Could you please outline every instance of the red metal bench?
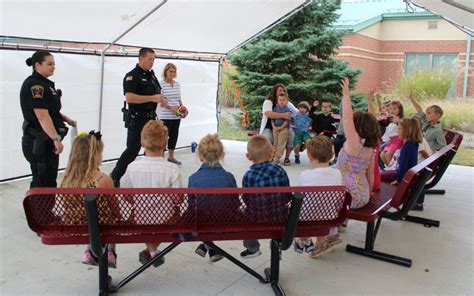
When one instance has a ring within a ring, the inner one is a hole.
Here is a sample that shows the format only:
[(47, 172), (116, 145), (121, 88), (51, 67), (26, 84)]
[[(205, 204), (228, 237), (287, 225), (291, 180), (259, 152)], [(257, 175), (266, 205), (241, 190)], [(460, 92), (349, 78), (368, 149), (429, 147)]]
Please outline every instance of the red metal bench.
[(433, 171), (433, 175), (429, 182), (425, 185), (425, 194), (434, 194), (445, 195), (445, 189), (431, 189), (437, 185), (450, 163), (459, 149), (463, 139), (463, 135), (455, 130), (449, 129), (443, 129), (445, 138), (448, 145), (451, 144), (453, 145), (453, 151), (449, 158), (447, 158), (436, 167)]
[(432, 174), (432, 167), (450, 154), (454, 145), (449, 145), (411, 169), (405, 174), (401, 183), (397, 186), (393, 186), (387, 183), (382, 183), (380, 191), (373, 197), (367, 205), (359, 209), (351, 209), (348, 213), (348, 218), (357, 220), (367, 222), (365, 245), (364, 249), (347, 244), (346, 251), (400, 265), (408, 267), (412, 266), (412, 260), (405, 258), (379, 252), (374, 250), (374, 245), (380, 224), (383, 218), (387, 218), (393, 220), (405, 220), (409, 221), (408, 214), (412, 207), (424, 190), (425, 185)]
[[(93, 252), (99, 259), (99, 295), (116, 292), (150, 266), (184, 241), (201, 241), (212, 247), (220, 254), (256, 278), (262, 283), (270, 283), (276, 295), (285, 295), (279, 281), (279, 263), (282, 251), (290, 247), (294, 236), (316, 236), (328, 234), (330, 228), (341, 225), (346, 218), (347, 210), (350, 203), (350, 196), (342, 185), (329, 187), (315, 187), (204, 189), (72, 189), (38, 188), (29, 190), (24, 200), (24, 207), (29, 227), (41, 236), (42, 242), (47, 245), (90, 244)], [(141, 243), (158, 241), (171, 243), (151, 261), (137, 269), (124, 279), (112, 287), (108, 274), (107, 254), (105, 245), (115, 243)], [(213, 241), (246, 239), (271, 239), (271, 260), (270, 267), (265, 269), (264, 276), (244, 264), (217, 246)]]
[[(432, 156), (427, 159), (436, 158), (428, 166), (432, 171), (430, 176), (424, 187), (424, 190), (419, 194), (421, 195), (433, 193), (426, 188), (431, 188), (438, 183), (454, 157), (456, 153), (456, 149), (455, 144), (450, 144), (437, 152)], [(422, 224), (426, 227), (440, 227), (440, 221), (417, 216), (406, 215), (403, 220), (420, 224)]]

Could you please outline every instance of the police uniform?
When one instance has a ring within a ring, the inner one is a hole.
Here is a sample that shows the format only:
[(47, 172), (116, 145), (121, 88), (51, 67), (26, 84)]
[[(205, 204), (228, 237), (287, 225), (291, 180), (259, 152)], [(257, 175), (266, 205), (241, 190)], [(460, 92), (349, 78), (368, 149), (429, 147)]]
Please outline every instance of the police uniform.
[(60, 112), (61, 106), (60, 96), (56, 90), (53, 82), (35, 71), (27, 78), (22, 85), (20, 93), (20, 101), (22, 112), (24, 119), (23, 127), (22, 148), (24, 156), (30, 164), (33, 178), (29, 188), (38, 187), (57, 187), (56, 179), (58, 171), (59, 156), (53, 152), (55, 147), (53, 141), (42, 129), (39, 121), (35, 114), (33, 109), (47, 109), (58, 135), (64, 137), (67, 131)]
[[(124, 174), (128, 166), (137, 156), (141, 148), (140, 138), (143, 127), (148, 121), (156, 119), (156, 113), (157, 103), (152, 102), (138, 104), (128, 103), (129, 109), (124, 111), (124, 117), (125, 125), (128, 129), (127, 134), (126, 150), (121, 155), (114, 169), (111, 174), (111, 177), (117, 187), (121, 178)], [(145, 71), (137, 64), (135, 68), (126, 74), (123, 80), (123, 86), (124, 96), (127, 92), (138, 95), (149, 96), (161, 93), (161, 87), (155, 75), (153, 70)]]

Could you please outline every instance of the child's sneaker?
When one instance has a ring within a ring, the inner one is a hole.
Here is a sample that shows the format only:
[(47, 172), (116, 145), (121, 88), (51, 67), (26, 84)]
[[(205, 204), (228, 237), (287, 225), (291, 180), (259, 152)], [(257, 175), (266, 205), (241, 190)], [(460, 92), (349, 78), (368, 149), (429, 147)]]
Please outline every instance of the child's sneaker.
[(342, 239), (340, 238), (339, 234), (335, 234), (337, 235), (327, 236), (327, 241), (331, 247), (336, 245), (342, 243)]
[(117, 268), (117, 257), (116, 253), (112, 250), (109, 250), (108, 253), (108, 266), (111, 268)]
[(308, 243), (304, 245), (304, 249), (306, 253), (309, 253), (314, 250), (315, 246), (312, 240), (308, 241), (310, 242), (306, 242)]
[[(149, 249), (146, 249), (139, 253), (139, 262), (143, 264), (144, 265), (150, 261), (152, 260), (152, 258), (148, 250)], [(161, 257), (159, 261), (158, 259), (153, 265), (155, 267), (157, 267), (165, 263), (165, 258), (163, 257)], [(158, 249), (157, 251), (159, 252)]]
[(224, 258), (222, 257), (224, 256), (219, 255), (215, 250), (211, 249), (210, 248), (209, 253), (210, 261), (212, 262), (216, 262)]
[(295, 239), (293, 245), (295, 253), (296, 252), (302, 254), (304, 249), (304, 248), (301, 242), (300, 242)]
[(254, 252), (252, 252), (247, 249), (246, 249), (240, 253), (240, 256), (245, 259), (252, 258), (256, 257), (261, 255), (261, 254), (260, 250), (258, 250)]
[(98, 265), (98, 258), (95, 257), (90, 250), (86, 250), (82, 259), (81, 262), (84, 264), (96, 266)]
[(328, 253), (332, 251), (332, 248), (328, 242), (327, 242), (322, 245), (316, 245), (316, 246), (309, 256), (314, 259), (324, 254)]
[(201, 257), (205, 257), (206, 253), (207, 253), (207, 249), (204, 244), (201, 243), (197, 248), (196, 247), (195, 253), (201, 256)]
[(301, 162), (300, 163), (300, 159), (299, 155), (295, 155), (295, 164), (300, 164)]

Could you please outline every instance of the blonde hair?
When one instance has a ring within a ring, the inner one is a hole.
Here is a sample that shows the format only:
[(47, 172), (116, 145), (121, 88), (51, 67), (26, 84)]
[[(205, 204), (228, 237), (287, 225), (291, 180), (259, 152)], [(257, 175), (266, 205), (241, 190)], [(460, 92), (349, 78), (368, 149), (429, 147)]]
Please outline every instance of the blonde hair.
[(177, 67), (172, 63), (169, 63), (165, 65), (162, 75), (165, 80), (166, 78), (166, 74), (168, 70), (172, 68), (173, 69), (176, 71), (177, 71)]
[(406, 117), (408, 118), (403, 118), (399, 123), (402, 128), (401, 138), (404, 140), (410, 141), (418, 143), (422, 143), (423, 141), (423, 137), (420, 122), (419, 120), (413, 117)]
[(442, 117), (444, 113), (441, 107), (437, 105), (433, 105), (429, 106), (426, 110), (427, 111), (431, 109), (432, 110), (440, 116), (440, 118)]
[(198, 147), (198, 153), (202, 161), (212, 167), (219, 165), (219, 161), (224, 158), (224, 148), (222, 143), (219, 138), (218, 134), (209, 134), (200, 140)]
[(329, 162), (334, 154), (333, 150), (333, 146), (331, 142), (327, 137), (323, 135), (318, 135), (320, 136), (316, 136), (309, 141), (307, 145), (307, 153), (314, 159), (321, 163)]
[(166, 126), (159, 120), (149, 120), (145, 125), (142, 130), (141, 135), (141, 144), (144, 148), (154, 152), (160, 151), (165, 149), (167, 143), (168, 135), (168, 130)]
[(94, 176), (102, 160), (102, 154), (104, 146), (103, 142), (94, 135), (89, 134), (87, 135), (80, 135), (75, 139), (73, 143), (69, 160), (66, 169), (65, 174), (60, 187), (77, 188), (85, 188), (90, 187), (91, 183), (95, 181)]
[(249, 140), (247, 146), (247, 152), (250, 159), (255, 162), (259, 163), (267, 160), (269, 153), (272, 149), (272, 146), (270, 142), (267, 138), (262, 135), (253, 135)]

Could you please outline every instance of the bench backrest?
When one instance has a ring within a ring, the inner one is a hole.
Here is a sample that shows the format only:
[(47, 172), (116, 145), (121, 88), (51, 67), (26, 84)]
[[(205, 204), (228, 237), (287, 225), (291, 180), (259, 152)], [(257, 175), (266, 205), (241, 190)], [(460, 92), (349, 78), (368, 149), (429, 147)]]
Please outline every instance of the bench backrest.
[(463, 139), (463, 135), (455, 130), (449, 129), (444, 128), (443, 130), (446, 142), (449, 146), (449, 144), (453, 144), (456, 151), (458, 150)]
[[(24, 207), (29, 227), (36, 232), (50, 237), (58, 237), (75, 235), (83, 238), (77, 238), (76, 243), (87, 243), (88, 229), (83, 198), (87, 195), (97, 195), (98, 219), (105, 242), (139, 242), (130, 239), (131, 235), (136, 237), (142, 235), (162, 235), (165, 242), (172, 234), (183, 233), (221, 233), (224, 240), (225, 233), (248, 232), (260, 232), (261, 238), (275, 238), (283, 235), (288, 219), (293, 193), (298, 192), (304, 194), (304, 200), (300, 215), (300, 221), (302, 229), (312, 223), (327, 227), (339, 226), (344, 221), (350, 201), (346, 188), (341, 186), (320, 187), (231, 188), (221, 189), (207, 188), (198, 189), (180, 188), (122, 189), (101, 189), (87, 188), (79, 189), (57, 188), (35, 188), (28, 191), (24, 200)], [(107, 241), (108, 236), (114, 236), (113, 240)]]
[(439, 170), (439, 165), (441, 165), (445, 162), (443, 160), (450, 156), (450, 152), (454, 149), (452, 143), (432, 155), (428, 158), (423, 161), (412, 168), (405, 174), (402, 180), (398, 186), (390, 204), (391, 207), (398, 208), (405, 203), (408, 198), (413, 195), (413, 192), (420, 189), (419, 186), (422, 186), (422, 190), (423, 189), (427, 180), (426, 178), (423, 182), (420, 182), (424, 169), (429, 168), (431, 177), (433, 177)]

